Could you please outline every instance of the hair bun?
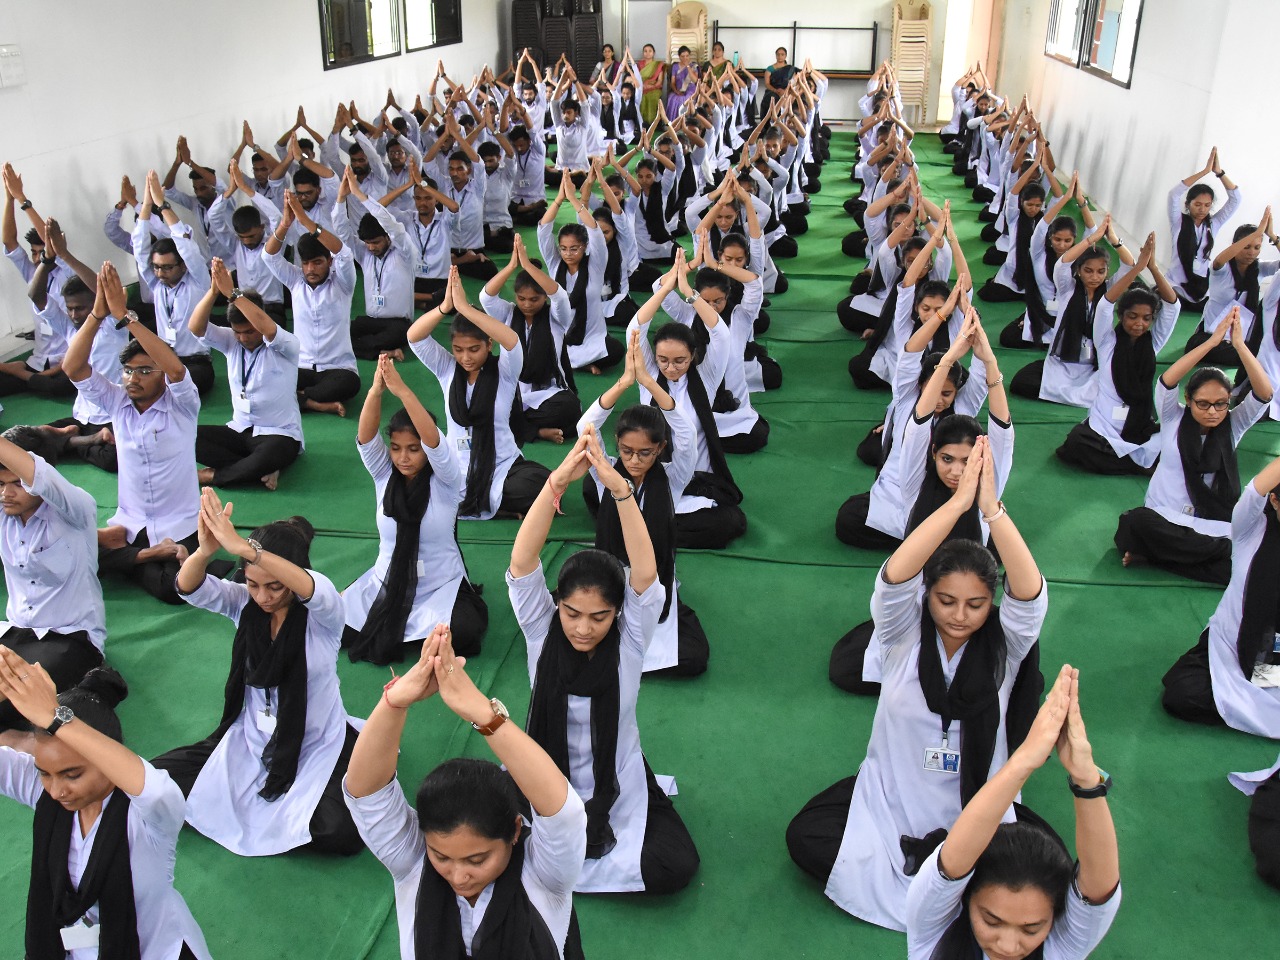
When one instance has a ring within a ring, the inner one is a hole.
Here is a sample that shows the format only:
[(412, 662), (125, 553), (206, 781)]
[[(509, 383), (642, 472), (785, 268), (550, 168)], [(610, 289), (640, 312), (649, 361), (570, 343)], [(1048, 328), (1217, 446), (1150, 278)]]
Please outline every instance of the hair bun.
[(316, 533), (315, 529), (311, 522), (304, 517), (299, 515), (288, 517), (282, 522), (294, 528), (299, 535), (309, 544), (314, 540)]
[(87, 695), (96, 698), (113, 710), (121, 702), (127, 698), (129, 690), (128, 685), (120, 673), (110, 667), (102, 666), (90, 670), (75, 688), (67, 692), (76, 695)]

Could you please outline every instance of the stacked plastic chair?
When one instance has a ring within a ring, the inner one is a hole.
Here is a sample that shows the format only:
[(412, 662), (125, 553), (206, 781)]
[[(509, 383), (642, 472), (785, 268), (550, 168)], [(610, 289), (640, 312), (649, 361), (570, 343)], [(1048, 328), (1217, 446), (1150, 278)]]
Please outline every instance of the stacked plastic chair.
[[(603, 39), (601, 18), (599, 14), (578, 9), (572, 19), (574, 52), (571, 61), (577, 76), (584, 82), (590, 79), (593, 69), (600, 58)], [(579, 4), (583, 4), (584, 0), (577, 0)], [(591, 0), (585, 0), (588, 5)]]
[(905, 0), (894, 5), (892, 43), (892, 60), (904, 109), (911, 108), (917, 112), (914, 121), (918, 125), (924, 121), (928, 98), (932, 37), (932, 12), (929, 0)]
[[(549, 66), (559, 59), (562, 54), (567, 56), (571, 63), (574, 59), (572, 19), (567, 16), (545, 16), (542, 21), (541, 37), (544, 56), (543, 66)], [(560, 0), (545, 0), (549, 8), (552, 3), (557, 4), (557, 9), (561, 8)], [(563, 8), (568, 8), (568, 0), (563, 0)]]
[(518, 58), (523, 50), (528, 48), (535, 61), (540, 64), (545, 60), (542, 44), (541, 21), (542, 17), (540, 0), (513, 0), (511, 10), (511, 25), (513, 58)]
[(678, 61), (678, 51), (681, 46), (690, 47), (693, 63), (702, 63), (709, 59), (710, 51), (708, 39), (708, 16), (706, 8), (702, 3), (692, 2), (682, 2), (673, 7), (667, 18), (667, 57), (669, 64)]

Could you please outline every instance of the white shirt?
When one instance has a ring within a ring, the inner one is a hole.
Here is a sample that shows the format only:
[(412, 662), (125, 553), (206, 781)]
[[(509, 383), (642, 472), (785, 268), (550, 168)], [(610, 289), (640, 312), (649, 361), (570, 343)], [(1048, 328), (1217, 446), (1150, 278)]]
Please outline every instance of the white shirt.
[(481, 168), (486, 180), (484, 210), (485, 223), (492, 229), (512, 228), (513, 222), (509, 209), (515, 180), (515, 171), (510, 159), (504, 155), (500, 158), (498, 167), (491, 174)]
[(351, 306), (356, 278), (356, 274), (350, 246), (345, 244), (332, 258), (330, 272), (324, 281), (313, 287), (304, 278), (302, 270), (285, 260), (281, 251), (271, 255), (264, 250), (263, 258), (269, 269), (291, 290), (295, 330), (300, 346), (299, 365), (321, 371), (332, 369), (358, 370), (350, 336)]
[(1053, 355), (1052, 347), (1071, 300), (1076, 294), (1076, 279), (1072, 272), (1073, 264), (1059, 259), (1054, 268), (1055, 298), (1058, 308), (1057, 318), (1053, 330), (1045, 333), (1045, 340), (1050, 346), (1050, 352), (1045, 358), (1039, 396), (1042, 400), (1087, 408), (1091, 407), (1097, 394), (1096, 346), (1092, 340), (1097, 303), (1105, 302), (1105, 290), (1110, 286), (1111, 278), (1105, 283), (1091, 314), (1089, 302), (1085, 302), (1086, 328), (1082, 336), (1080, 362), (1066, 362)]
[(181, 279), (172, 287), (160, 280), (151, 267), (152, 241), (149, 221), (138, 219), (132, 231), (133, 252), (141, 282), (151, 288), (155, 310), (157, 334), (181, 357), (207, 355), (208, 351), (189, 330), (188, 321), (194, 308), (210, 287), (209, 267), (199, 247), (192, 238), (191, 226), (182, 222), (171, 226), (170, 233), (186, 269)]
[[(90, 347), (89, 362), (92, 369), (112, 383), (121, 383), (121, 365), (119, 356), (129, 339), (128, 329), (117, 329), (113, 321), (103, 323), (99, 328)], [(80, 424), (105, 424), (110, 422), (111, 413), (105, 410), (83, 393), (77, 391), (71, 414)], [(54, 329), (59, 330), (69, 343), (77, 328), (71, 320), (54, 301), (50, 298), (42, 315)]]
[(401, 220), (404, 225), (414, 251), (415, 267), (415, 277), (446, 280), (451, 266), (451, 248), (453, 213), (446, 208), (440, 207), (435, 212), (430, 223), (424, 225), (415, 211)]
[[(1222, 318), (1234, 305), (1240, 308), (1241, 329), (1246, 339), (1251, 335), (1256, 318), (1246, 305), (1246, 294), (1237, 294), (1231, 260), (1219, 267), (1211, 267), (1209, 273), (1209, 287), (1200, 325), (1197, 329), (1209, 333), (1213, 332)], [(1258, 261), (1259, 272), (1258, 277), (1260, 288), (1263, 281), (1276, 274), (1280, 266), (1280, 261)], [(1261, 305), (1263, 290), (1259, 290), (1259, 300)]]
[[(139, 795), (130, 799), (126, 829), (142, 960), (176, 960), (185, 941), (199, 960), (209, 960), (210, 954), (203, 935), (181, 894), (173, 886), (177, 843), (183, 820), (185, 802), (181, 792), (168, 773), (157, 769), (143, 759), (144, 785)], [(44, 791), (32, 756), (3, 746), (0, 750), (0, 793), (34, 810)], [(74, 883), (79, 884), (97, 836), (101, 813), (86, 837), (81, 835), (78, 822), (73, 823), (67, 867)], [(84, 948), (68, 953), (68, 960), (98, 960), (97, 948)], [(86, 914), (95, 924), (100, 918), (96, 903)]]
[[(628, 581), (618, 623), (620, 638), (619, 661), (619, 709), (616, 765), (619, 793), (608, 816), (618, 843), (602, 858), (586, 861), (574, 889), (578, 892), (643, 892), (640, 859), (648, 810), (648, 783), (636, 717), (636, 710), (645, 651), (652, 638), (665, 598), (665, 589), (657, 578), (642, 594), (637, 594)], [(506, 577), (512, 608), (526, 641), (530, 684), (536, 687), (538, 661), (545, 643), (551, 617), (558, 614), (540, 562), (534, 572), (515, 578), (508, 569)], [(571, 787), (581, 798), (595, 795), (591, 733), (591, 698), (569, 696), (567, 732)]]
[(144, 529), (152, 546), (167, 538), (181, 540), (196, 532), (200, 495), (195, 458), (196, 424), (201, 404), (198, 392), (190, 376), (171, 383), (146, 411), (139, 411), (121, 386), (111, 383), (95, 371), (86, 379), (75, 383), (76, 388), (109, 413), (116, 442), (118, 465), (118, 507), (106, 524), (124, 526), (130, 542)]
[(373, 216), (388, 234), (390, 245), (383, 257), (375, 256), (357, 236), (342, 207), (335, 205), (334, 220), (338, 237), (360, 263), (363, 272), (365, 315), (369, 317), (411, 319), (413, 315), (414, 275), (417, 257), (404, 226), (389, 210), (371, 197), (363, 202), (363, 209)]
[[(939, 860), (942, 847), (938, 847), (923, 863), (910, 884), (907, 902), (907, 918), (908, 960), (929, 960), (946, 931), (964, 908), (962, 898), (973, 872), (960, 879), (945, 878), (940, 871)], [(1108, 931), (1119, 909), (1122, 891), (1118, 888), (1106, 902), (1097, 905), (1086, 902), (1073, 881), (1067, 895), (1065, 914), (1053, 923), (1044, 945), (1044, 960), (1083, 960), (1097, 947)]]
[(539, 200), (545, 200), (545, 185), (544, 174), (546, 155), (546, 145), (530, 130), (532, 138), (529, 149), (523, 154), (518, 152), (510, 161), (513, 173), (512, 200), (518, 203), (525, 204), (535, 203)]
[[(281, 304), (283, 300), (283, 286), (267, 267), (261, 255), (268, 235), (275, 231), (281, 216), (280, 210), (261, 194), (255, 193), (251, 199), (252, 205), (259, 210), (265, 227), (262, 240), (257, 247), (249, 248), (236, 237), (228, 267), (236, 271), (236, 285), (243, 290), (253, 289), (261, 295), (265, 303)], [(230, 221), (235, 208), (232, 203), (220, 196), (212, 205), (209, 212), (211, 220), (218, 222), (225, 221), (228, 229), (234, 232)]]
[[(203, 230), (207, 243), (207, 248), (210, 255), (228, 259), (237, 240), (234, 231), (230, 229), (230, 222), (218, 223), (209, 216), (212, 202), (208, 208), (193, 195), (174, 187), (167, 192), (167, 197), (174, 206), (182, 207), (195, 214)], [(216, 178), (214, 188), (219, 196), (227, 190), (227, 184)]]
[[(32, 302), (31, 307), (34, 317), (34, 344), (32, 353), (26, 362), (29, 368), (36, 371), (43, 371), (49, 362), (59, 360), (66, 352), (68, 344), (66, 339), (43, 318)], [(47, 273), (46, 284), (48, 302), (57, 305), (60, 310), (65, 308), (62, 290), (64, 283), (73, 274), (61, 260), (56, 260)], [(11, 250), (5, 251), (5, 255), (22, 276), (25, 285), (29, 285), (37, 268), (20, 245)]]
[[(245, 685), (243, 709), (216, 747), (195, 782), (187, 801), (187, 822), (210, 839), (241, 856), (271, 856), (311, 842), (309, 824), (345, 743), (348, 718), (343, 706), (336, 667), (343, 624), (343, 601), (330, 580), (312, 569), (307, 571), (314, 581), (314, 594), (306, 604), (308, 615), (305, 644), (307, 671), (306, 720), (295, 782), (287, 792), (271, 803), (259, 796), (269, 773), (261, 758), (272, 736), (258, 722), (269, 707), (273, 719), (279, 700), (277, 687), (267, 690)], [(183, 598), (193, 606), (223, 615), (237, 624), (250, 597), (247, 586), (206, 576), (199, 587)]]
[(236, 431), (252, 430), (252, 436), (281, 435), (303, 442), (301, 414), (297, 399), (299, 345), (297, 337), (277, 324), (273, 339), (264, 339), (259, 347), (251, 352), (240, 344), (231, 329), (210, 324), (203, 339), (205, 343), (226, 355), (228, 384), (230, 388), (233, 416), (226, 425)]
[[(436, 448), (422, 444), (431, 470), (429, 503), (420, 525), (417, 561), (417, 580), (413, 603), (406, 624), (404, 640), (422, 642), (438, 623), (449, 623), (460, 585), (466, 573), (455, 533), (457, 512), (465, 484), (465, 475), (451, 454), (446, 440), (442, 437)], [(356, 444), (362, 461), (374, 481), (376, 520), (379, 537), (378, 555), (374, 566), (348, 587), (343, 594), (346, 624), (358, 630), (362, 628), (387, 576), (396, 541), (398, 523), (383, 512), (383, 496), (394, 469), (385, 443), (380, 433), (367, 444)]]
[(23, 484), (23, 490), (44, 500), (24, 524), (18, 516), (0, 515), (0, 557), (3, 561), (7, 592), (6, 619), (15, 626), (32, 629), (40, 638), (50, 631), (65, 634), (85, 630), (91, 642), (102, 652), (106, 639), (104, 602), (97, 574), (97, 514), (95, 498), (63, 477), (39, 455), (32, 454), (35, 469), (32, 485)]
[(474, 163), (472, 169), (472, 176), (467, 185), (460, 189), (455, 188), (447, 176), (442, 183), (444, 194), (460, 205), (453, 219), (451, 246), (455, 249), (478, 250), (484, 247), (484, 235), (483, 231), (486, 187), (486, 179), (474, 177)]
[[(549, 321), (552, 335), (555, 363), (562, 380), (567, 380), (561, 362), (562, 344), (573, 318), (568, 296), (563, 287), (557, 287), (556, 292), (549, 296)], [(516, 308), (514, 304), (498, 296), (492, 296), (482, 289), (480, 297), (482, 310), (489, 316), (521, 332), (527, 331), (528, 321)], [(541, 383), (527, 383), (522, 380), (519, 385), (523, 409), (538, 409), (543, 403), (566, 388), (561, 386), (554, 380)]]
[[(566, 269), (562, 286), (567, 296), (577, 289), (577, 284), (586, 282), (586, 325), (582, 344), (570, 344), (567, 349), (570, 365), (576, 369), (586, 367), (607, 355), (606, 339), (607, 331), (604, 316), (603, 287), (608, 258), (607, 246), (601, 229), (597, 226), (587, 229), (588, 244), (576, 273), (571, 273)], [(547, 264), (546, 273), (557, 282), (562, 262), (558, 249), (558, 239), (552, 224), (540, 223), (537, 228), (539, 250)], [(571, 313), (570, 324), (574, 321)]]
[[(1212, 239), (1220, 234), (1225, 225), (1240, 207), (1243, 198), (1238, 188), (1228, 189), (1225, 203), (1203, 223), (1195, 228), (1198, 244), (1193, 268), (1202, 278), (1209, 274), (1212, 258)], [(1185, 292), (1183, 286), (1188, 278), (1177, 249), (1178, 239), (1181, 232), (1186, 198), (1189, 189), (1180, 179), (1171, 189), (1167, 198), (1167, 211), (1171, 229), (1172, 253), (1166, 273), (1170, 282), (1180, 294)]]
[[(426, 845), (416, 814), (395, 778), (380, 790), (361, 798), (352, 797), (343, 778), (343, 797), (364, 842), (392, 875), (399, 932), (401, 960), (416, 960), (415, 935), (417, 897), (423, 869), (428, 869)], [(562, 956), (569, 929), (573, 891), (586, 852), (586, 816), (582, 801), (572, 789), (567, 789), (565, 805), (551, 817), (540, 817), (535, 810), (526, 842), (521, 880), (531, 904), (546, 924)], [(470, 957), (475, 933), (479, 928), (492, 895), (492, 884), (482, 892), (475, 907), (460, 908), (464, 943)]]

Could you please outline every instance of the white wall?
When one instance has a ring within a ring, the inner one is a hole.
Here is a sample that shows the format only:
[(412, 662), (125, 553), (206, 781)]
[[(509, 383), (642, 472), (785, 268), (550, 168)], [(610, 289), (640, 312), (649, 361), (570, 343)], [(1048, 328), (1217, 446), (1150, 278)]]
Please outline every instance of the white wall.
[[(439, 57), (456, 77), (476, 72), (485, 61), (497, 66), (497, 50), (510, 44), (494, 13), (501, 0), (467, 0), (463, 5), (463, 43), (330, 71), (323, 70), (317, 0), (220, 0), (215, 4), (193, 0), (64, 0), (58, 3), (0, 3), (0, 44), (20, 45), (28, 79), (24, 86), (0, 89), (0, 129), (5, 129), (5, 157), (23, 175), (28, 195), (42, 215), (59, 218), (74, 253), (90, 264), (111, 257), (133, 277), (132, 264), (102, 236), (102, 219), (118, 198), (122, 173), (140, 183), (148, 168), (168, 169), (177, 135), (186, 134), (196, 161), (223, 169), (240, 137), (240, 121), (248, 118), (261, 145), (268, 146), (292, 121), (299, 103), (305, 106), (311, 126), (327, 134), (338, 98), (354, 99), (370, 115), (382, 106), (389, 85), (410, 105), (417, 90), (425, 91)], [(30, 328), (30, 316), (20, 278), (10, 267), (0, 264), (0, 327)], [(18, 213), (20, 233), (26, 230), (24, 214)]]
[(1031, 0), (1014, 0), (1008, 5), (998, 87), (1014, 98), (1026, 90), (1047, 127), (1055, 156), (1064, 172), (1079, 167), (1086, 191), (1100, 207), (1112, 212), (1124, 237), (1138, 242), (1154, 229), (1159, 240), (1158, 257), (1167, 263), (1172, 244), (1165, 212), (1166, 193), (1176, 181), (1203, 167), (1211, 146), (1218, 145), (1224, 167), (1245, 193), (1243, 208), (1220, 240), (1229, 243), (1229, 231), (1237, 223), (1256, 222), (1266, 204), (1280, 199), (1280, 175), (1273, 158), (1280, 145), (1280, 134), (1274, 126), (1264, 79), (1271, 38), (1280, 30), (1280, 5), (1270, 0), (1229, 0), (1210, 12), (1197, 0), (1145, 0), (1131, 88), (1127, 89), (1043, 56), (1046, 16)]

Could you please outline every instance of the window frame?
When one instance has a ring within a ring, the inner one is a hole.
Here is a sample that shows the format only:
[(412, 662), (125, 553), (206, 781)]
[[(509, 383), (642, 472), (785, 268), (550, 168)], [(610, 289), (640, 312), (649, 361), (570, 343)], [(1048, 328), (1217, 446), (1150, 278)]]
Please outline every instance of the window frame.
[(1056, 24), (1056, 18), (1061, 12), (1063, 0), (1052, 0), (1046, 32), (1044, 57), (1059, 62), (1126, 89), (1131, 89), (1145, 4), (1144, 0), (1136, 0), (1139, 4), (1137, 16), (1134, 22), (1133, 41), (1129, 54), (1128, 80), (1120, 80), (1110, 71), (1090, 63), (1089, 58), (1092, 52), (1094, 30), (1097, 23), (1099, 7), (1106, 0), (1081, 0), (1084, 15), (1077, 26), (1074, 58), (1048, 49)]
[[(456, 39), (444, 40), (421, 46), (411, 46), (409, 37), (408, 10), (410, 0), (400, 0), (401, 20), (402, 28), (404, 53), (410, 53), (447, 46), (463, 42), (463, 0), (453, 0), (457, 11), (458, 29)], [(426, 4), (434, 15), (435, 0), (426, 0)]]
[(330, 61), (328, 53), (330, 43), (328, 14), (329, 10), (329, 0), (317, 0), (318, 15), (320, 20), (322, 67), (326, 71), (360, 65), (403, 55), (405, 51), (407, 36), (403, 19), (403, 0), (399, 4), (392, 0), (385, 0), (387, 7), (397, 19), (394, 32), (397, 47), (395, 51), (377, 55), (369, 55), (354, 57), (346, 61)]

